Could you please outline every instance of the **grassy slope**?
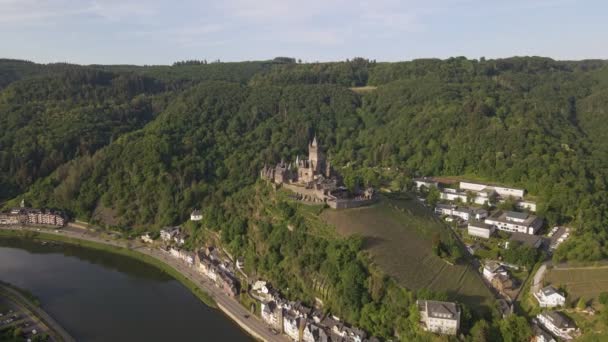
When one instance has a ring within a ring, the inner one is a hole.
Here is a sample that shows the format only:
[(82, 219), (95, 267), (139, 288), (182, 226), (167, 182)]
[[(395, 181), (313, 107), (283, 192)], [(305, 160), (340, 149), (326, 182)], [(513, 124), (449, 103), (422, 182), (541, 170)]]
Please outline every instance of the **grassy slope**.
[(598, 307), (597, 298), (601, 292), (608, 291), (608, 268), (604, 267), (602, 268), (591, 268), (569, 269), (559, 270), (561, 269), (549, 269), (545, 277), (545, 281), (557, 287), (564, 286), (571, 300), (577, 301), (581, 296), (587, 300), (593, 299), (594, 306)]
[(323, 212), (322, 218), (337, 227), (337, 231), (342, 235), (359, 234), (365, 238), (365, 248), (370, 252), (375, 263), (397, 280), (399, 284), (411, 289), (428, 288), (435, 291), (446, 291), (450, 298), (460, 301), (476, 309), (490, 304), (494, 297), (470, 265), (465, 264), (451, 266), (433, 254), (431, 250), (431, 240), (434, 233), (438, 232), (443, 235), (450, 233), (442, 223), (438, 220), (425, 208), (413, 200), (403, 199), (384, 199), (379, 203), (371, 207), (343, 210), (327, 210)]
[(47, 241), (57, 241), (108, 252), (131, 257), (154, 266), (161, 270), (180, 282), (205, 304), (211, 307), (216, 307), (215, 301), (208, 294), (204, 292), (195, 284), (170, 266), (154, 258), (144, 254), (128, 249), (111, 246), (89, 241), (76, 239), (64, 236), (44, 233), (22, 232), (4, 230), (0, 230), (0, 238), (32, 238)]

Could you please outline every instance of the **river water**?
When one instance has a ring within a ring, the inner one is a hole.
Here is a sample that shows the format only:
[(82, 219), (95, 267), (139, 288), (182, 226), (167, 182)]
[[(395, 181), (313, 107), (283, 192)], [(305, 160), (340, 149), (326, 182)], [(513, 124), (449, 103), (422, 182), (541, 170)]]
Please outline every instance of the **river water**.
[(26, 240), (0, 239), (0, 279), (30, 291), (40, 300), (42, 308), (57, 321), (78, 341), (252, 341), (250, 337), (220, 311), (207, 307), (177, 281), (154, 267), (127, 257), (65, 244), (47, 244)]

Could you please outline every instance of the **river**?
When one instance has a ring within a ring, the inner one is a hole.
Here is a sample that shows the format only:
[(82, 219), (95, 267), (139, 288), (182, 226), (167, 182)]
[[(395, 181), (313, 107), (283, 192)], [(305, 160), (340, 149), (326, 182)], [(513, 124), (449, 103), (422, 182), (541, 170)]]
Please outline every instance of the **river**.
[(78, 341), (252, 341), (250, 337), (220, 311), (207, 307), (177, 281), (156, 268), (137, 260), (115, 254), (64, 244), (44, 244), (28, 240), (6, 239), (0, 238), (0, 279), (30, 291), (40, 300), (42, 308), (57, 321)]

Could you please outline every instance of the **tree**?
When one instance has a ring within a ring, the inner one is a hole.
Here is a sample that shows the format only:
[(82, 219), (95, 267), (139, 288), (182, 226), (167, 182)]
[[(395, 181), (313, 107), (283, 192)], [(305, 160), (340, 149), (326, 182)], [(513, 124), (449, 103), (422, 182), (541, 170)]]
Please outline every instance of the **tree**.
[(432, 186), (431, 186), (428, 192), (426, 200), (427, 204), (433, 207), (439, 202), (440, 198), (440, 192), (436, 187)]
[(525, 342), (529, 341), (532, 334), (531, 329), (528, 323), (524, 317), (513, 315), (511, 315), (506, 318), (500, 321), (499, 322), (499, 327), (502, 338), (504, 342)]
[(482, 320), (477, 321), (473, 326), (470, 331), (471, 338), (473, 342), (489, 342), (490, 340), (490, 327), (487, 321), (486, 321), (482, 319)]

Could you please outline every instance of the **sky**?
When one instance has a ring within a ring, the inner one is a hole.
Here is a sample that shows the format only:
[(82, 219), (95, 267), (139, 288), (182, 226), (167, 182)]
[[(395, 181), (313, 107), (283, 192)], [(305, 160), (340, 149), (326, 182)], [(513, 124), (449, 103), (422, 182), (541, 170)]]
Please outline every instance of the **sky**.
[(342, 60), (355, 57), (363, 57), (383, 61), (400, 61), (418, 58), (445, 58), (456, 56), (495, 58), (530, 55), (572, 60), (599, 58), (608, 60), (608, 0), (371, 0), (367, 1), (343, 0), (218, 0), (0, 0), (0, 58), (24, 59), (42, 63), (67, 62), (82, 64), (170, 64), (176, 61), (198, 59), (233, 61), (270, 59), (277, 56), (293, 57), (308, 62)]

